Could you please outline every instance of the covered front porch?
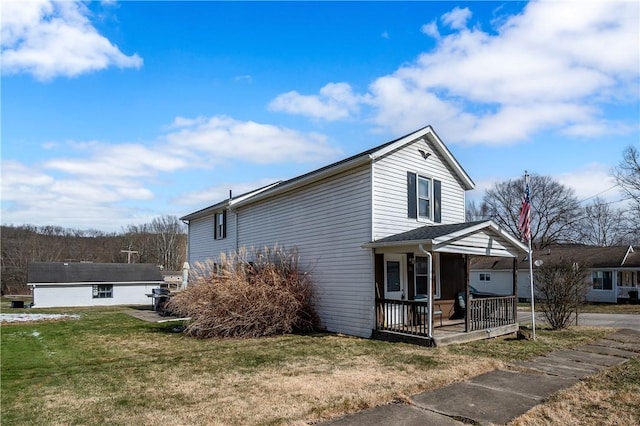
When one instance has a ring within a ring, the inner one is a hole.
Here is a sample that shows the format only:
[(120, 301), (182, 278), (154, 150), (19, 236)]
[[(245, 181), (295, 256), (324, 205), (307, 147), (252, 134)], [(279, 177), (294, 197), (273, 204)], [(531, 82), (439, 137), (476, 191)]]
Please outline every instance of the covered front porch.
[[(397, 341), (413, 341), (429, 345), (438, 345), (475, 340), (513, 333), (518, 330), (517, 317), (517, 257), (527, 252), (527, 248), (514, 237), (501, 229), (491, 221), (458, 224), (427, 226), (381, 239), (364, 245), (373, 250), (375, 261), (375, 327), (373, 331), (373, 338)], [(470, 271), (470, 261), (472, 256), (497, 256), (513, 258), (513, 292), (509, 295), (480, 294), (473, 291), (469, 283)]]

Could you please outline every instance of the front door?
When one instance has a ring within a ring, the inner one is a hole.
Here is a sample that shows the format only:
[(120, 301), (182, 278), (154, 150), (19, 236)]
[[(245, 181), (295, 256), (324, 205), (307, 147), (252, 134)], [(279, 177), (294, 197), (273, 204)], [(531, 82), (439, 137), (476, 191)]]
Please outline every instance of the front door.
[(406, 276), (406, 256), (403, 254), (385, 254), (384, 256), (385, 290), (384, 299), (405, 300), (407, 295)]

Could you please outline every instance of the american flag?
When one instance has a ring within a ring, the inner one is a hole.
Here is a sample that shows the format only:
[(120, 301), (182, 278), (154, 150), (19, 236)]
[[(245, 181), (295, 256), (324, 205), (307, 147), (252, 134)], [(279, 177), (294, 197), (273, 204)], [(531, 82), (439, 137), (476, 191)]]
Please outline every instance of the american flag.
[(522, 203), (520, 210), (520, 214), (518, 222), (518, 228), (521, 234), (523, 241), (527, 242), (531, 239), (530, 216), (531, 205), (530, 202), (530, 192), (528, 180), (528, 175), (525, 175), (525, 191), (523, 196)]

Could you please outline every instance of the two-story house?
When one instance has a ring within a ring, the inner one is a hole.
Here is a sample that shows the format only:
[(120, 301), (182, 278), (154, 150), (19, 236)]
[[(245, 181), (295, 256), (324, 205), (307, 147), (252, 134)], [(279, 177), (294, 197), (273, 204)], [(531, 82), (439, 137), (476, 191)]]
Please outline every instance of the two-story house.
[(515, 328), (516, 273), (511, 295), (496, 300), (491, 309), (480, 309), (481, 300), (469, 300), (469, 256), (499, 256), (517, 259), (527, 249), (517, 239), (490, 221), (465, 223), (465, 192), (474, 188), (474, 183), (431, 127), (427, 126), (410, 134), (330, 165), (286, 181), (282, 181), (218, 203), (183, 217), (188, 224), (188, 257), (191, 264), (243, 247), (283, 246), (298, 248), (300, 265), (310, 271), (314, 285), (315, 306), (323, 327), (330, 331), (365, 337), (416, 336), (434, 344), (434, 316), (438, 325), (462, 312), (462, 331), (493, 330), (483, 336), (513, 332)]

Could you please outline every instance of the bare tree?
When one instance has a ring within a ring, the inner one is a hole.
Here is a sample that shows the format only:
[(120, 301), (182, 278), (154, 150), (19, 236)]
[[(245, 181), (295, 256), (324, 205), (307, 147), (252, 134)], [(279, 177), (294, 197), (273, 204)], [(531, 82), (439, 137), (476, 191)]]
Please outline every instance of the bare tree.
[(623, 151), (623, 159), (613, 171), (613, 176), (625, 195), (628, 197), (631, 203), (629, 230), (635, 237), (633, 242), (637, 242), (640, 231), (640, 152), (637, 147), (629, 146)]
[(601, 198), (596, 197), (591, 204), (584, 207), (584, 215), (579, 228), (579, 239), (581, 243), (586, 244), (600, 246), (610, 246), (624, 243), (627, 236), (628, 230), (628, 219), (623, 210), (613, 208)]
[(588, 284), (586, 280), (588, 272), (586, 268), (582, 267), (577, 263), (563, 259), (559, 263), (542, 265), (535, 272), (535, 288), (540, 296), (540, 305), (546, 319), (553, 329), (563, 329), (569, 325), (573, 314), (577, 315), (579, 306), (584, 303), (588, 288)]
[(465, 217), (467, 222), (471, 222), (483, 220), (490, 219), (487, 204), (481, 202), (478, 206), (474, 200), (472, 200), (467, 204), (465, 212)]
[[(537, 249), (543, 248), (549, 245), (562, 242), (572, 242), (576, 240), (576, 231), (581, 215), (581, 209), (572, 189), (568, 188), (549, 177), (532, 174), (530, 180), (531, 224), (532, 245)], [(490, 218), (503, 228), (507, 229), (515, 235), (520, 235), (517, 224), (524, 191), (524, 178), (515, 179), (497, 183), (484, 194), (483, 201)]]

